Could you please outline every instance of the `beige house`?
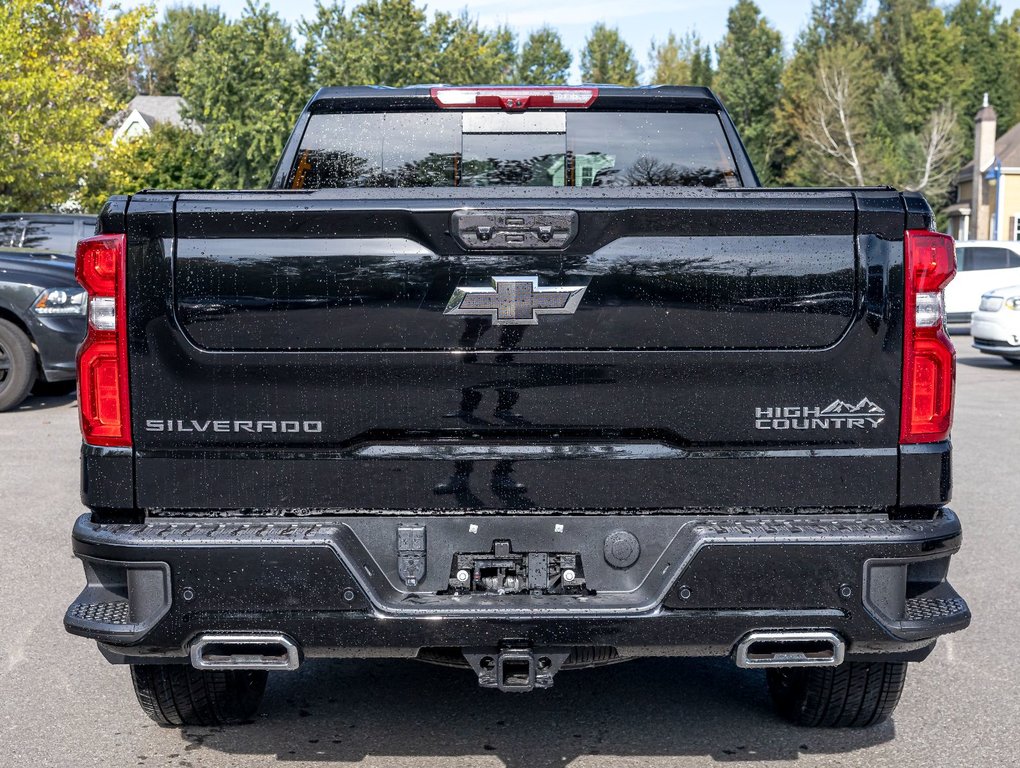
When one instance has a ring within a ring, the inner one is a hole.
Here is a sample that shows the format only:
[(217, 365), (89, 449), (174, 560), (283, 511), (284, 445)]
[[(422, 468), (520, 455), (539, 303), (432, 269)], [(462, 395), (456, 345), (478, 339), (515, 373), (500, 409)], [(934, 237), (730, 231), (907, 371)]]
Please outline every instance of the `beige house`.
[(973, 160), (961, 170), (956, 178), (957, 190), (956, 203), (947, 209), (949, 220), (948, 232), (958, 240), (1020, 240), (1020, 123), (1014, 126), (996, 140), (997, 116), (986, 95), (984, 104), (975, 117), (975, 155)]

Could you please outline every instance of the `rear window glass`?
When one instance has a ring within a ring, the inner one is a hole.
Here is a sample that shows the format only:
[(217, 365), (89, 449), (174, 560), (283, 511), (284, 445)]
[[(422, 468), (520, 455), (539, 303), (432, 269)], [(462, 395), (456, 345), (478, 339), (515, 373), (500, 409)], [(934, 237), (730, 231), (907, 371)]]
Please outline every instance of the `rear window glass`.
[(740, 186), (740, 181), (720, 120), (716, 114), (678, 113), (546, 112), (507, 113), (495, 112), (409, 112), (377, 114), (317, 114), (310, 116), (288, 183), (292, 188), (533, 186), (546, 187), (695, 186), (699, 187)]
[(983, 247), (967, 247), (958, 249), (958, 263), (960, 271), (976, 271), (1020, 267), (1020, 255), (1007, 248)]

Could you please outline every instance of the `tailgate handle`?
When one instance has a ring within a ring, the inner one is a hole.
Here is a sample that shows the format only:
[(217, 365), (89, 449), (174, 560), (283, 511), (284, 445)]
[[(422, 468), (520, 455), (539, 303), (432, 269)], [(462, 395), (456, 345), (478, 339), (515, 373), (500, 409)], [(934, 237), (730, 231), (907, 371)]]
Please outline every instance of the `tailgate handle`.
[(576, 237), (578, 229), (578, 217), (576, 211), (497, 211), (459, 210), (452, 214), (451, 231), (458, 243), (466, 250), (526, 250), (533, 249), (552, 250), (566, 248)]

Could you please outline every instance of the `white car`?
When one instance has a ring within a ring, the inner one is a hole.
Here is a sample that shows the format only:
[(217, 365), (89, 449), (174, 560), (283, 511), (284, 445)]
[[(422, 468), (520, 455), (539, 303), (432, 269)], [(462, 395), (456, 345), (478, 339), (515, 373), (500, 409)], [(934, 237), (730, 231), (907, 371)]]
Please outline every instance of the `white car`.
[(1020, 285), (1013, 285), (988, 292), (982, 297), (978, 311), (973, 314), (971, 325), (971, 333), (974, 343), (974, 347), (984, 353), (998, 355), (1015, 365), (1020, 366)]
[(956, 244), (957, 258), (957, 274), (945, 290), (945, 304), (948, 324), (958, 324), (971, 322), (971, 315), (977, 311), (983, 295), (1001, 286), (1020, 284), (1020, 241), (961, 241)]

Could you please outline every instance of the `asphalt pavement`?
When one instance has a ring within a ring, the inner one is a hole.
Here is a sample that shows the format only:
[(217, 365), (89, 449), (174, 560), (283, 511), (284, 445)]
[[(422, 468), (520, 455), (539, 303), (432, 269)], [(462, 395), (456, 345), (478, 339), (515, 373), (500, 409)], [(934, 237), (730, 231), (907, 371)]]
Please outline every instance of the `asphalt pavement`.
[(161, 729), (143, 716), (134, 699), (127, 669), (105, 663), (92, 643), (63, 632), (62, 613), (83, 584), (82, 568), (70, 555), (69, 531), (79, 513), (77, 411), (73, 397), (29, 399), (19, 410), (0, 417), (0, 766), (186, 766), (325, 765), (545, 768), (611, 766), (690, 766), (723, 763), (813, 766), (1020, 766), (1020, 665), (1014, 644), (1020, 636), (1020, 525), (1020, 369), (969, 349), (970, 338), (956, 335), (959, 357), (953, 505), (964, 521), (965, 547), (953, 561), (952, 582), (970, 603), (975, 618), (968, 631), (942, 639), (926, 663), (911, 666), (905, 695), (892, 721), (868, 730), (834, 731), (794, 728), (779, 720), (770, 709), (762, 673), (738, 671), (729, 661), (640, 660), (597, 670), (560, 673), (553, 689), (521, 695), (480, 690), (469, 672), (406, 661), (377, 660), (306, 663), (298, 673), (272, 675), (261, 716), (255, 724), (233, 728)]

